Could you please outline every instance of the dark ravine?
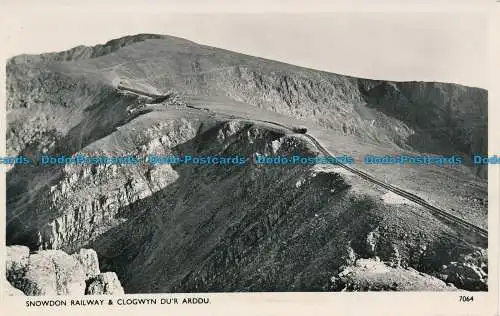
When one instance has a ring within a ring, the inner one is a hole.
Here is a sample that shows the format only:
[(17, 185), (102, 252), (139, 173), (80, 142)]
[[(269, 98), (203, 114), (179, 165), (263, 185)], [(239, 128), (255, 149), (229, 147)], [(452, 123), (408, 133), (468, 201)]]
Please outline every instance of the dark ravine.
[[(429, 290), (487, 290), (487, 249), (472, 245), (461, 237), (461, 231), (436, 220), (430, 213), (409, 204), (387, 204), (377, 199), (373, 188), (335, 168), (309, 165), (263, 167), (252, 163), (246, 166), (161, 165), (153, 166), (14, 166), (7, 175), (7, 243), (26, 245), (32, 250), (57, 249), (72, 253), (82, 248), (95, 248), (104, 270), (115, 271), (127, 293), (169, 292), (395, 290), (416, 290), (429, 285)], [(399, 83), (361, 79), (327, 73), (234, 53), (167, 36), (143, 35), (118, 39), (96, 47), (81, 47), (61, 53), (13, 57), (7, 64), (8, 153), (30, 155), (44, 151), (51, 154), (95, 153), (158, 154), (238, 155), (249, 157), (258, 153), (286, 155), (320, 155), (308, 138), (278, 131), (263, 125), (216, 117), (188, 107), (194, 98), (224, 97), (250, 106), (317, 123), (334, 135), (347, 135), (377, 144), (430, 153), (447, 150), (468, 155), (475, 152), (486, 153), (487, 94), (485, 90), (441, 83)], [(126, 79), (137, 89), (159, 95), (175, 91), (179, 99), (163, 100), (146, 110), (130, 113), (130, 108), (140, 108), (149, 101), (115, 90), (116, 77)], [(398, 279), (397, 285), (383, 283), (387, 279)], [(123, 63), (130, 63), (126, 72), (121, 70)], [(438, 146), (443, 142), (450, 144), (447, 148)]]

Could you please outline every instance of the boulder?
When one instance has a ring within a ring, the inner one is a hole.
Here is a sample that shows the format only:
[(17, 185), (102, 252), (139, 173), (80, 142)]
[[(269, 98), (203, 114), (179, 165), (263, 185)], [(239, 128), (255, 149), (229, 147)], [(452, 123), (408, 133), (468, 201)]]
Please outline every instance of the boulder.
[(29, 252), (29, 248), (24, 246), (19, 246), (8, 246), (6, 249), (6, 272), (7, 280), (11, 281), (23, 274), (25, 269), (28, 262)]
[(16, 276), (10, 280), (11, 284), (22, 291), (27, 295), (31, 296), (42, 295), (83, 295), (85, 291), (85, 273), (80, 263), (73, 257), (60, 250), (43, 250), (29, 256), (25, 267), (21, 270), (16, 270), (16, 273), (10, 275)]
[(487, 273), (480, 267), (470, 263), (466, 262), (452, 262), (448, 265), (443, 267), (442, 275), (443, 273), (446, 277), (446, 282), (455, 284), (458, 287), (466, 290), (481, 291), (488, 291), (487, 278)]
[(125, 293), (118, 278), (115, 272), (105, 272), (107, 273), (102, 273), (92, 278), (87, 281), (87, 286), (85, 294), (90, 295), (120, 295)]
[(92, 249), (86, 249), (82, 248), (79, 252), (72, 255), (72, 256), (79, 261), (82, 266), (86, 276), (86, 280), (94, 277), (100, 274), (99, 264), (98, 259), (97, 253)]

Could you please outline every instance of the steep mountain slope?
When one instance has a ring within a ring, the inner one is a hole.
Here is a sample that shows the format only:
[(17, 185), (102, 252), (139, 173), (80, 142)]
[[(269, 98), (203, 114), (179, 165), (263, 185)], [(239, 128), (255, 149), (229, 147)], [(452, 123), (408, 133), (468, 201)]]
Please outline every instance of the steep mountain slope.
[[(487, 94), (485, 90), (441, 83), (375, 81), (355, 78), (312, 70), (235, 53), (201, 45), (178, 38), (144, 34), (139, 36), (122, 38), (94, 48), (84, 47), (86, 54), (75, 54), (73, 50), (33, 57), (24, 55), (11, 59), (7, 66), (12, 79), (8, 80), (9, 96), (19, 99), (17, 103), (9, 97), (8, 108), (17, 107), (32, 103), (23, 92), (35, 89), (31, 96), (43, 95), (57, 91), (37, 91), (37, 82), (50, 80), (65, 73), (79, 81), (90, 76), (127, 79), (135, 85), (159, 91), (174, 89), (190, 95), (226, 95), (233, 99), (295, 117), (316, 121), (323, 127), (368, 139), (392, 142), (403, 148), (414, 148), (422, 152), (456, 152), (470, 154), (487, 152)], [(30, 82), (24, 75), (28, 63), (31, 74), (35, 65), (41, 62), (53, 71), (44, 69)], [(73, 83), (59, 88), (71, 88), (78, 83)], [(47, 83), (43, 87), (53, 87), (58, 85)], [(16, 71), (23, 71), (23, 76), (16, 76)], [(73, 61), (53, 63), (48, 67), (46, 62)], [(22, 82), (16, 83), (15, 77), (22, 78)], [(445, 150), (441, 148), (445, 142), (449, 144)], [(23, 94), (22, 98), (16, 98), (16, 93)], [(60, 103), (69, 104), (64, 100), (56, 100)]]
[[(33, 249), (60, 249), (70, 252), (89, 246), (97, 251), (104, 267), (117, 272), (126, 292), (208, 291), (340, 290), (347, 285), (336, 276), (358, 259), (377, 257), (415, 279), (404, 267), (411, 267), (467, 289), (485, 289), (484, 260), (476, 260), (469, 282), (458, 281), (453, 272), (443, 275), (442, 265), (465, 261), (466, 256), (483, 251), (486, 245), (475, 246), (462, 229), (441, 222), (421, 208), (401, 201), (391, 205), (381, 199), (387, 192), (331, 166), (263, 166), (250, 163), (243, 166), (174, 165), (62, 166), (15, 165), (7, 174), (7, 243), (24, 244)], [(359, 155), (380, 152), (460, 152), (467, 155), (486, 152), (486, 90), (439, 83), (395, 83), (360, 79), (312, 70), (204, 46), (181, 39), (155, 35), (142, 35), (115, 40), (93, 48), (80, 47), (61, 53), (14, 57), (7, 63), (8, 121), (7, 144), (9, 155), (22, 154), (32, 157), (41, 152), (70, 155), (77, 153), (212, 155), (253, 157), (256, 153), (318, 155), (318, 151), (306, 138), (266, 125), (233, 118), (238, 117), (269, 119), (291, 125), (301, 122), (336, 152)], [(486, 175), (466, 167), (447, 168), (431, 167), (398, 168), (370, 170), (378, 175), (395, 175), (404, 184), (414, 183), (412, 189), (431, 197), (470, 221), (485, 226), (487, 212), (486, 182), (473, 174)], [(145, 99), (116, 90), (117, 81), (154, 93), (177, 92), (181, 101), (144, 106)], [(447, 284), (423, 280), (435, 289), (445, 289)], [(206, 107), (209, 111), (192, 110), (192, 105)], [(466, 185), (457, 189), (455, 178)], [(132, 113), (130, 108), (145, 108)]]

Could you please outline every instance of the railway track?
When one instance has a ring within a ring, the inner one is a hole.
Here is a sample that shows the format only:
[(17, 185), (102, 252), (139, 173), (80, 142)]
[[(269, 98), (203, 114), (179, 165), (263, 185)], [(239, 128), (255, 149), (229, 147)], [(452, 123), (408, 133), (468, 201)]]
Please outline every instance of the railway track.
[(120, 83), (116, 88), (123, 91), (127, 91), (133, 93), (137, 95), (144, 96), (152, 99), (152, 103), (158, 103), (163, 101), (169, 98), (173, 94), (168, 94), (164, 95), (147, 92), (129, 87), (124, 86)]
[[(366, 180), (384, 188), (413, 202), (429, 210), (434, 214), (452, 222), (460, 225), (469, 230), (479, 234), (483, 238), (488, 238), (488, 231), (478, 226), (468, 222), (463, 219), (452, 214), (442, 209), (433, 206), (423, 199), (411, 193), (379, 180), (368, 174), (362, 171), (339, 162), (337, 162), (337, 165), (357, 175)], [(310, 134), (305, 134), (306, 137), (309, 138), (324, 155), (334, 157), (331, 153), (327, 150)]]
[[(447, 211), (434, 206), (416, 195), (383, 181), (379, 180), (367, 173), (358, 169), (339, 162), (334, 164), (370, 182), (409, 200), (427, 209), (435, 216), (459, 225), (468, 230), (477, 234), (482, 239), (481, 241), (487, 243), (488, 235), (488, 231), (463, 219), (452, 214)], [(121, 90), (125, 90), (133, 93), (151, 98), (155, 101), (163, 100), (171, 96), (169, 95), (158, 95), (127, 87), (125, 87), (120, 84), (117, 88)], [(313, 136), (307, 133), (303, 133), (318, 149), (323, 155), (335, 158), (335, 156), (331, 153)], [(286, 130), (294, 132), (296, 131), (293, 127), (287, 126), (283, 124), (271, 121), (251, 119), (240, 117), (238, 119), (248, 120), (252, 122), (259, 122), (266, 123), (278, 126)], [(205, 109), (194, 106), (189, 107), (201, 110)]]
[[(366, 180), (374, 184), (384, 188), (417, 204), (427, 209), (434, 215), (459, 225), (477, 234), (487, 242), (488, 235), (488, 231), (478, 226), (468, 222), (463, 219), (452, 214), (447, 211), (434, 206), (416, 195), (390, 184), (389, 184), (377, 179), (369, 174), (358, 169), (347, 165), (340, 162), (336, 162), (337, 165), (350, 172), (357, 175)], [(313, 136), (307, 133), (302, 134), (314, 143), (314, 144), (320, 151), (323, 155), (335, 158), (334, 157), (336, 156), (331, 153)], [(262, 120), (261, 122), (276, 125), (288, 130), (294, 131), (294, 129), (285, 125), (271, 121), (266, 121)]]

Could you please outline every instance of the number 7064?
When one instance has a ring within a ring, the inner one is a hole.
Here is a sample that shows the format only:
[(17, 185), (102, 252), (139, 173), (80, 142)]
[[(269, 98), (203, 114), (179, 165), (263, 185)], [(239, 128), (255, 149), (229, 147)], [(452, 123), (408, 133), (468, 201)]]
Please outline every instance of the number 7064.
[(460, 296), (459, 299), (460, 302), (472, 302), (474, 300), (473, 297), (474, 296)]

